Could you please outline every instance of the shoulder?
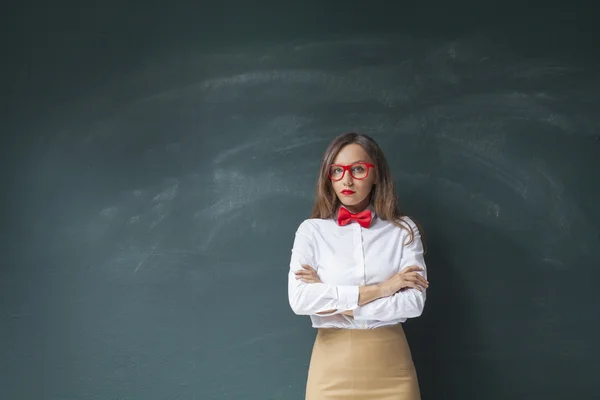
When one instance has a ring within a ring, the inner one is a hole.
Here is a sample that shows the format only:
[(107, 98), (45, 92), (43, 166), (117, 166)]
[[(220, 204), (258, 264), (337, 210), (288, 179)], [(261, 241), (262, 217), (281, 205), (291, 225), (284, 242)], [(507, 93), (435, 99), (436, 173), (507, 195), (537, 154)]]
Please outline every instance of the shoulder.
[(414, 238), (420, 238), (420, 231), (418, 222), (414, 219), (406, 215), (404, 215), (393, 221), (386, 221), (389, 227), (394, 233), (400, 237), (402, 242), (407, 243), (412, 242)]
[(382, 221), (388, 226), (395, 231), (400, 231), (410, 235), (410, 230), (418, 230), (418, 226), (416, 222), (410, 217), (405, 215), (393, 220), (388, 220)]
[(415, 220), (412, 218), (406, 215), (403, 216), (399, 218), (399, 220), (400, 223), (406, 226), (408, 226), (412, 229), (416, 231), (418, 231), (418, 226)]
[(316, 218), (309, 218), (301, 222), (296, 231), (296, 234), (302, 234), (308, 237), (313, 237), (316, 232), (320, 232), (326, 229), (333, 221), (324, 219)]
[(405, 215), (400, 218), (399, 221), (403, 228), (400, 228), (404, 231), (403, 234), (404, 238), (403, 241), (405, 245), (420, 246), (424, 246), (425, 244), (423, 241), (422, 230), (419, 223), (414, 219), (410, 217)]

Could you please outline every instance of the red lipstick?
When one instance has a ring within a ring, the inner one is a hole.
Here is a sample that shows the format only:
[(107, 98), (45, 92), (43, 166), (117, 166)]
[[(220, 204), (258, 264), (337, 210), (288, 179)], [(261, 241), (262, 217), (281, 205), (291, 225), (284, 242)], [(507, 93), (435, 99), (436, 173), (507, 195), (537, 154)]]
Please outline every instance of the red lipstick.
[(351, 195), (355, 193), (354, 191), (350, 190), (345, 190), (341, 191), (341, 194), (346, 195)]

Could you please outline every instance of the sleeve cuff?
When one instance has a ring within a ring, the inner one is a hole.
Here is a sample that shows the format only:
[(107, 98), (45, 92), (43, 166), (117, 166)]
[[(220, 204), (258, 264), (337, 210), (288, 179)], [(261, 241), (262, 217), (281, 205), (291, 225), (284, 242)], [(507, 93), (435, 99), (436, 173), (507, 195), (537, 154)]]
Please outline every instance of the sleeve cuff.
[(345, 310), (354, 310), (358, 307), (359, 287), (357, 286), (338, 286), (338, 303), (339, 301), (338, 308)]

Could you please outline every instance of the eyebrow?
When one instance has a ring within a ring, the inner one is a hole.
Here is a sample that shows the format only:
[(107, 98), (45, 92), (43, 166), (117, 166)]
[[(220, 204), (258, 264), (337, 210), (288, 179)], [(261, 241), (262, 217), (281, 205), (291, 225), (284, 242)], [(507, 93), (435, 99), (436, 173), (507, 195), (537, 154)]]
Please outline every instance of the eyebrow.
[[(359, 160), (353, 161), (348, 164), (345, 165), (348, 165), (360, 162), (369, 162), (369, 161), (361, 159)], [(335, 164), (342, 165), (344, 164), (336, 163), (332, 163)]]

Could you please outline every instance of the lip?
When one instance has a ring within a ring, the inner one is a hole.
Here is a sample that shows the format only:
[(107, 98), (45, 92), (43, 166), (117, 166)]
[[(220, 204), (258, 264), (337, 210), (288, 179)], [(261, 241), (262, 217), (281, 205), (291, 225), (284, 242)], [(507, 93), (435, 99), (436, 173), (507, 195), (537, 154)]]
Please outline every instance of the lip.
[(351, 195), (355, 193), (354, 191), (350, 190), (345, 190), (341, 191), (341, 194), (346, 195)]

